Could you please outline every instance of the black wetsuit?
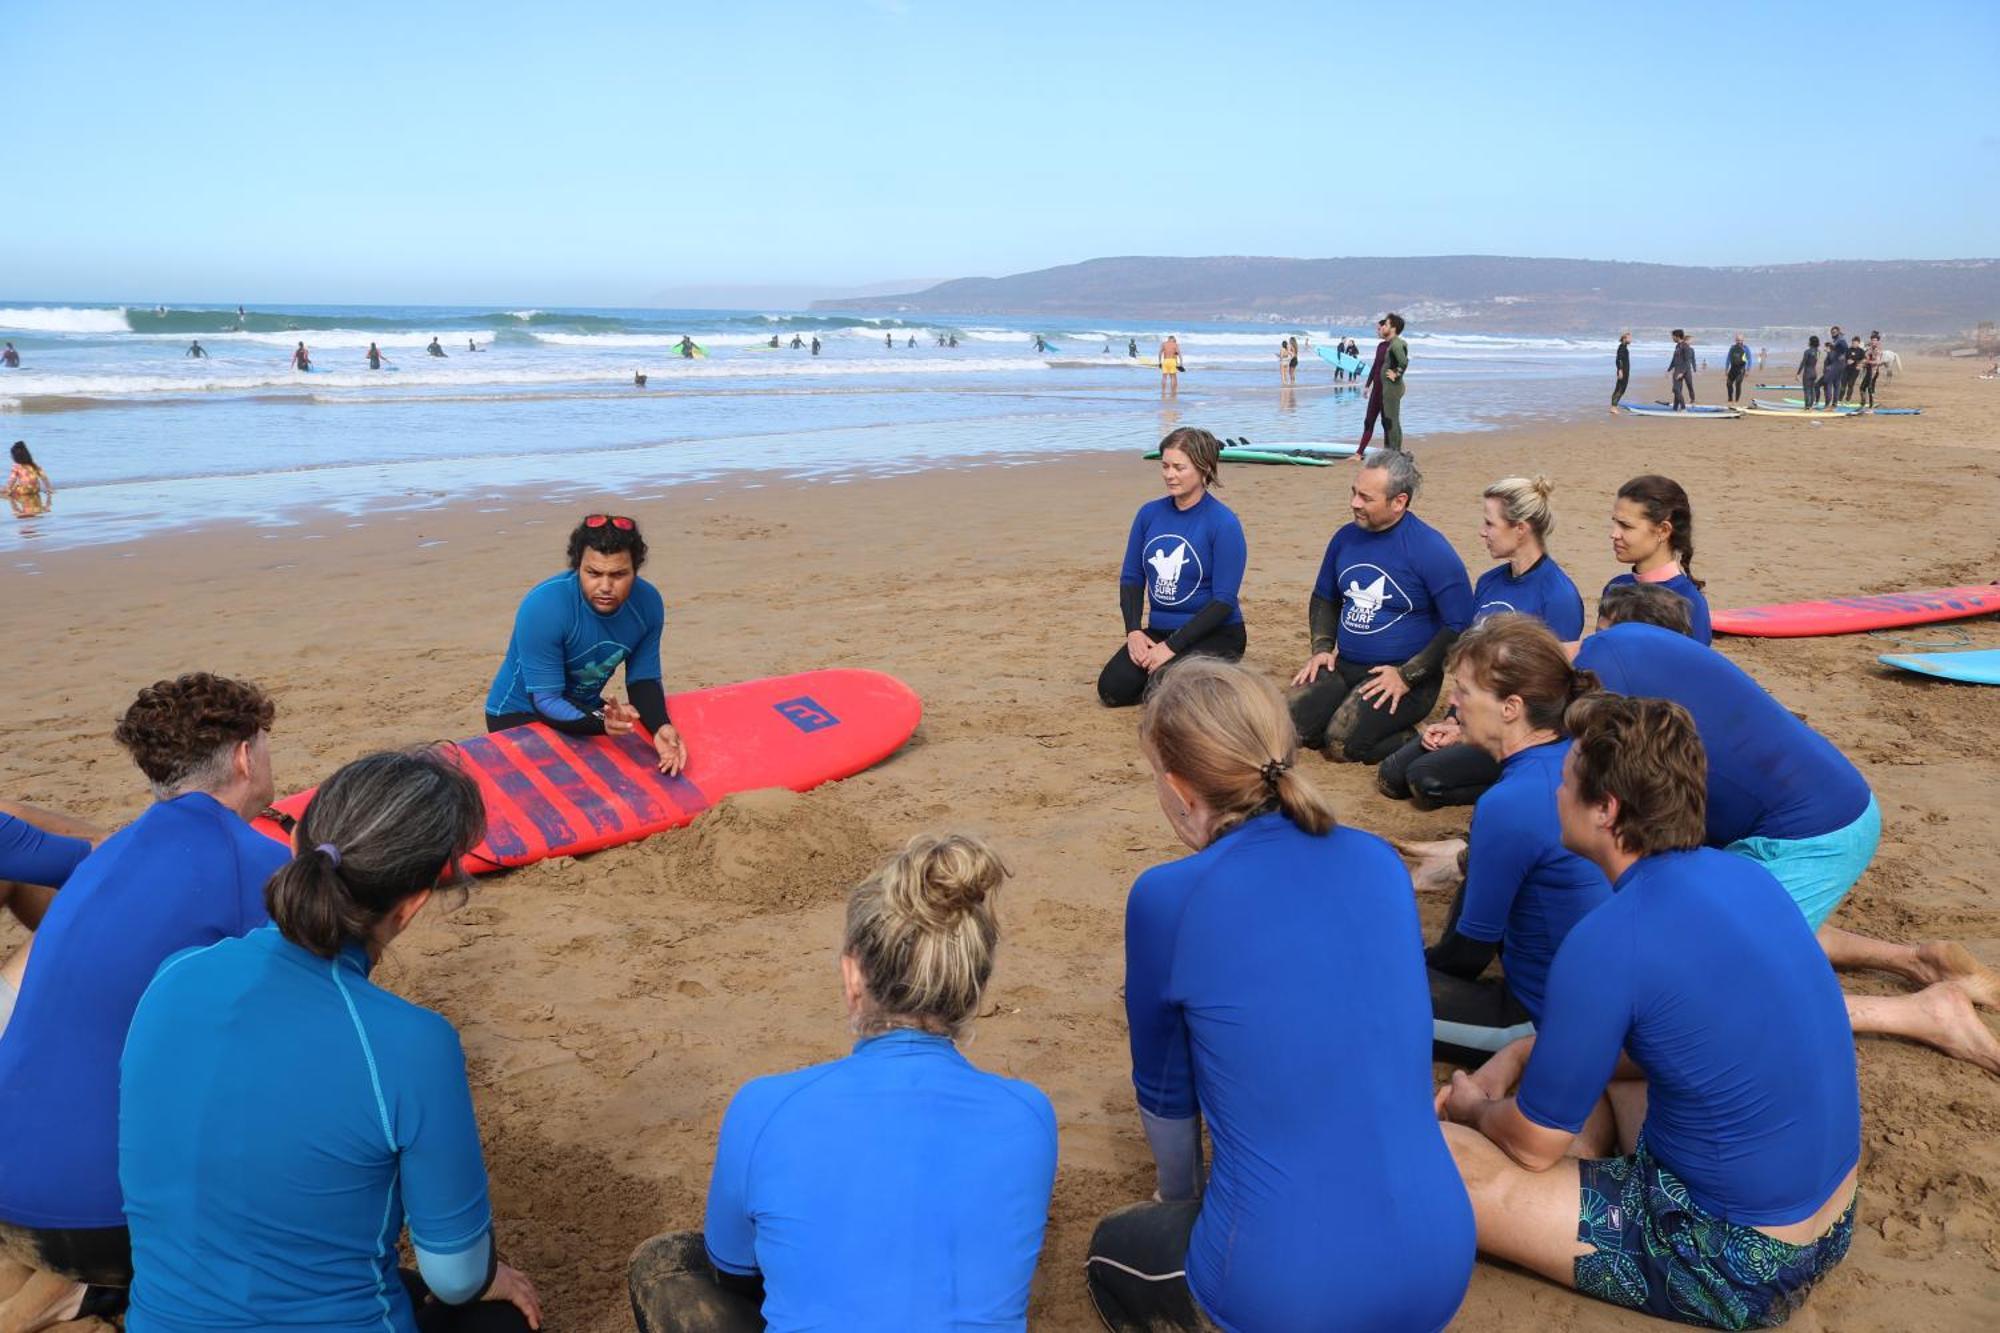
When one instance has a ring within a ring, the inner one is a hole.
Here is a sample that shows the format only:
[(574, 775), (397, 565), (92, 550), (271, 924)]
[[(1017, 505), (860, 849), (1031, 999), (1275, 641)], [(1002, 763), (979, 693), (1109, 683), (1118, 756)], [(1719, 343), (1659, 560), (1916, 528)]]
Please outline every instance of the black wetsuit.
[(1618, 406), (1629, 384), (1630, 368), (1629, 345), (1621, 342), (1617, 347), (1615, 356), (1616, 380), (1610, 402), (1613, 407)]
[(1751, 359), (1747, 345), (1734, 343), (1728, 350), (1726, 364), (1726, 395), (1729, 402), (1740, 401), (1742, 387)]

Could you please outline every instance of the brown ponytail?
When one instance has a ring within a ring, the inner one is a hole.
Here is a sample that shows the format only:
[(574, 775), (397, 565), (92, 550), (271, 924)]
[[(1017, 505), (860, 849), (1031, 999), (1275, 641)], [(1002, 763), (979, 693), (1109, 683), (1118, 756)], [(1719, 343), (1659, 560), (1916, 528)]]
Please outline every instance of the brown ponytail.
[(321, 785), (294, 830), (298, 854), (265, 884), (267, 913), (286, 939), (323, 958), (334, 958), (347, 943), (365, 940), (384, 917), (409, 896), (437, 885), (484, 836), (485, 812), (477, 785), (442, 754), (425, 751), (375, 753), (346, 765)]
[(1632, 479), (1619, 488), (1616, 498), (1630, 501), (1642, 508), (1649, 523), (1670, 525), (1670, 545), (1683, 572), (1699, 590), (1706, 585), (1693, 575), (1691, 566), (1694, 555), (1692, 504), (1685, 490), (1672, 479), (1656, 474), (1646, 474)]

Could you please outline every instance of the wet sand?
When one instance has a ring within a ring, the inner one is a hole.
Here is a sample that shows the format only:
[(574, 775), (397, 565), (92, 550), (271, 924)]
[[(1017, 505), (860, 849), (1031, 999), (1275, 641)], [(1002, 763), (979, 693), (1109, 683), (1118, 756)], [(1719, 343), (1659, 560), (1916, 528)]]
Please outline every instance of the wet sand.
[[(1140, 869), (1178, 854), (1134, 744), (1135, 715), (1096, 705), (1095, 672), (1121, 641), (1114, 576), (1132, 509), (1159, 491), (1137, 437), (1130, 456), (1082, 455), (835, 485), (703, 485), (632, 505), (654, 546), (647, 572), (668, 599), (668, 686), (681, 689), (824, 665), (893, 671), (923, 694), (927, 717), (909, 747), (869, 774), (801, 796), (767, 792), (727, 800), (685, 831), (587, 858), (551, 861), (482, 883), (456, 911), (433, 911), (391, 952), (377, 979), (454, 1020), (468, 1052), (506, 1257), (538, 1282), (555, 1329), (627, 1330), (623, 1262), (648, 1233), (699, 1225), (719, 1113), (743, 1079), (838, 1056), (848, 1047), (834, 964), (843, 892), (879, 857), (921, 828), (969, 828), (994, 838), (1017, 873), (1004, 893), (1002, 961), (968, 1054), (1049, 1092), (1062, 1125), (1061, 1167), (1032, 1313), (1036, 1328), (1093, 1328), (1081, 1277), (1082, 1251), (1097, 1216), (1151, 1190), (1150, 1163), (1133, 1110), (1120, 997), (1122, 899)], [(4, 573), (11, 706), (0, 721), (0, 793), (115, 823), (144, 808), (144, 786), (109, 732), (138, 685), (197, 667), (259, 680), (280, 702), (273, 751), (281, 791), (305, 786), (367, 749), (472, 734), (521, 592), (558, 566), (578, 505), (512, 497), (370, 520), (306, 513), (297, 527), (170, 534), (137, 545), (21, 554)], [(1929, 408), (1923, 418), (1685, 423), (1594, 415), (1559, 428), (1408, 441), (1428, 479), (1416, 507), (1480, 570), (1478, 490), (1502, 474), (1544, 472), (1557, 480), (1555, 554), (1586, 591), (1616, 572), (1604, 533), (1612, 490), (1631, 474), (1660, 470), (1684, 482), (1696, 503), (1697, 573), (1717, 607), (2000, 578), (2000, 383), (1977, 382), (1972, 363), (1913, 358), (1882, 401)], [(1896, 939), (1955, 937), (2000, 965), (1992, 811), (2000, 807), (2000, 692), (1893, 673), (1874, 659), (1892, 646), (1865, 637), (1717, 643), (1862, 766), (1882, 801), (1884, 848), (1834, 923)], [(1860, 1220), (1852, 1253), (1792, 1328), (2000, 1326), (2000, 1079), (1893, 1040), (1860, 1042), (1865, 1123)], [(1306, 654), (1306, 590), (1344, 506), (1350, 469), (1226, 468), (1223, 494), (1250, 536), (1247, 663), (1286, 676)], [(1640, 1328), (1656, 1325), (1483, 1262), (1457, 1327)], [(1367, 770), (1307, 760), (1349, 822), (1398, 837), (1460, 833), (1469, 811), (1420, 813), (1376, 796)], [(1974, 646), (2000, 647), (2000, 622), (1967, 622)], [(1425, 897), (1426, 929), (1435, 931), (1447, 904)], [(1720, 376), (1702, 376), (1703, 401), (1720, 399)]]

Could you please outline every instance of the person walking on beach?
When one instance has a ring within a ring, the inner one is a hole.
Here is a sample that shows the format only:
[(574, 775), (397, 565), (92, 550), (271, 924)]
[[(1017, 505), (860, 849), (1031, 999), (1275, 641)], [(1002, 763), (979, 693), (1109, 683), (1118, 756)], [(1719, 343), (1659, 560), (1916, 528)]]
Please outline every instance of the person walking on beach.
[(192, 340), (189, 348), (185, 354), (187, 358), (202, 359), (206, 358), (208, 354), (201, 346), (198, 340)]
[(1619, 409), (1621, 400), (1628, 387), (1630, 374), (1630, 353), (1629, 348), (1631, 336), (1628, 332), (1621, 332), (1614, 358), (1616, 377), (1610, 401), (1610, 411), (1615, 414)]
[(1288, 339), (1281, 339), (1277, 352), (1278, 365), (1281, 386), (1291, 383), (1288, 368), (1290, 361), (1290, 344)]
[(1726, 362), (1726, 400), (1732, 403), (1740, 401), (1743, 383), (1749, 368), (1750, 352), (1743, 338), (1739, 333), (1728, 350)]
[(1809, 411), (1814, 409), (1818, 401), (1820, 381), (1820, 364), (1821, 358), (1820, 341), (1817, 335), (1810, 335), (1807, 346), (1797, 369), (1802, 385), (1803, 408)]
[(1369, 398), (1364, 421), (1364, 429), (1356, 455), (1357, 460), (1364, 458), (1379, 418), (1383, 428), (1385, 448), (1398, 451), (1402, 449), (1401, 408), (1404, 387), (1403, 376), (1407, 369), (1409, 358), (1407, 345), (1401, 336), (1406, 323), (1400, 314), (1390, 312), (1377, 321), (1378, 344), (1369, 374)]
[(1675, 328), (1672, 332), (1674, 348), (1670, 362), (1669, 371), (1674, 411), (1695, 403), (1694, 382), (1696, 359), (1692, 343), (1683, 330)]
[(299, 341), (292, 356), (292, 365), (295, 370), (303, 372), (312, 370), (310, 354), (304, 343)]
[(1855, 397), (1868, 351), (1857, 336), (1849, 345), (1845, 361), (1841, 390), (1842, 401), (1851, 401)]
[(1162, 373), (1162, 396), (1177, 396), (1178, 386), (1178, 375), (1181, 369), (1181, 355), (1176, 335), (1169, 334), (1162, 344), (1159, 363)]

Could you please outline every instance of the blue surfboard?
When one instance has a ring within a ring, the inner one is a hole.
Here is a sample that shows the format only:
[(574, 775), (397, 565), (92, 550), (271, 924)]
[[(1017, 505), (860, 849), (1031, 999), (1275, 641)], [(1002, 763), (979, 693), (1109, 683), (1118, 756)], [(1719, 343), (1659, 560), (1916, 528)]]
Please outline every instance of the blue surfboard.
[(1884, 664), (1952, 681), (1989, 685), (2000, 685), (2000, 649), (1917, 654), (1885, 654), (1878, 658)]
[(1314, 350), (1324, 360), (1338, 369), (1351, 374), (1359, 374), (1366, 364), (1356, 357), (1322, 346), (1316, 346)]

